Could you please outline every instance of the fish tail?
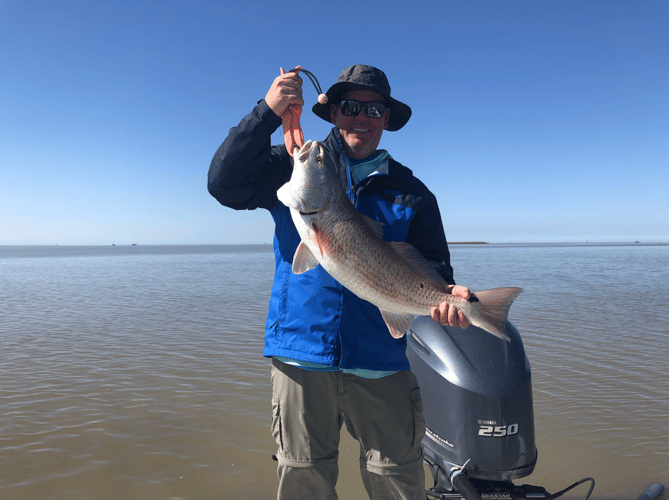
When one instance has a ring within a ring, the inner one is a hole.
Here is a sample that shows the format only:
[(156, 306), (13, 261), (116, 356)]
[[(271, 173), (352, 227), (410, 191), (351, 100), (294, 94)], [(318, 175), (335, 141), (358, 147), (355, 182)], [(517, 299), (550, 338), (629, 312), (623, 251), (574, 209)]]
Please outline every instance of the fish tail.
[(480, 315), (473, 324), (510, 343), (510, 338), (505, 334), (506, 324), (510, 307), (513, 302), (522, 291), (522, 288), (514, 287), (505, 287), (488, 290), (480, 291), (474, 294), (480, 303), (479, 313)]

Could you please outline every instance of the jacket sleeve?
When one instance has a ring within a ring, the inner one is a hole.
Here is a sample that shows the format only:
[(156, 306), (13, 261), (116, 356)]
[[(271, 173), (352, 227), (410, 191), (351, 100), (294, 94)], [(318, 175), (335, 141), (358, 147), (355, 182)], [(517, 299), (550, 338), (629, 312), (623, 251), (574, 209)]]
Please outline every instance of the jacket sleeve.
[(237, 125), (230, 130), (228, 135), (213, 157), (208, 174), (208, 192), (223, 205), (237, 210), (263, 208), (270, 210), (277, 202), (276, 191), (284, 183), (289, 180), (292, 169), (292, 163), (284, 145), (271, 146), (271, 135), (282, 124), (280, 120), (263, 100)]

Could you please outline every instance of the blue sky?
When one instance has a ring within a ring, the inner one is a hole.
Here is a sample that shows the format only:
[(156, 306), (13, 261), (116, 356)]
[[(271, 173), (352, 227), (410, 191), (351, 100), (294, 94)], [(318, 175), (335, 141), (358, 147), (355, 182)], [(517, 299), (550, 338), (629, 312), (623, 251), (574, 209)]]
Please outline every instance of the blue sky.
[[(412, 106), (414, 116), (402, 131), (385, 133), (380, 146), (415, 172), (437, 196), (449, 241), (532, 242), (631, 241), (669, 241), (669, 3), (664, 0), (493, 0), (289, 2), (264, 1), (94, 1), (72, 0), (29, 1), (0, 0), (0, 244), (186, 244), (271, 243), (273, 220), (266, 211), (236, 212), (219, 205), (206, 191), (206, 175), (211, 157), (228, 132), (263, 97), (281, 67), (288, 69), (300, 64), (317, 75), (324, 89), (333, 84), (342, 68), (358, 63), (376, 65), (388, 74), (394, 96)], [(306, 139), (324, 139), (331, 127), (306, 109), (301, 122)], [(316, 100), (317, 93), (305, 79), (304, 95), (309, 109)]]

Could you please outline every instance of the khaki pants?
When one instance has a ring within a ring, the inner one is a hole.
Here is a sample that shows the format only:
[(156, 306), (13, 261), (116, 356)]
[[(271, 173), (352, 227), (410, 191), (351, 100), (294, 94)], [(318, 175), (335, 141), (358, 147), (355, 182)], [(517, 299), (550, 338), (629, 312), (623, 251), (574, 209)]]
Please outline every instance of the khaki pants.
[(348, 431), (360, 444), (360, 466), (363, 483), (371, 500), (425, 500), (421, 442), (425, 433), (420, 392), (415, 376), (409, 370), (379, 379), (368, 379), (340, 372), (318, 372), (304, 370), (272, 359), (273, 406), (272, 433), (278, 445), (278, 500), (321, 499), (338, 499), (335, 489), (338, 473), (338, 449), (341, 427), (344, 422)]

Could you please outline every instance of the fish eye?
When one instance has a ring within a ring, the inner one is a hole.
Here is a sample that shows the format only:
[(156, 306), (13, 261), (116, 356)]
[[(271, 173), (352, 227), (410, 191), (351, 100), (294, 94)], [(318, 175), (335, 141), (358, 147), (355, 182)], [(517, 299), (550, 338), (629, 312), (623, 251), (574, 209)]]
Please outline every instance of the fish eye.
[(317, 162), (317, 163), (321, 164), (323, 161), (322, 156), (318, 156), (316, 160)]

